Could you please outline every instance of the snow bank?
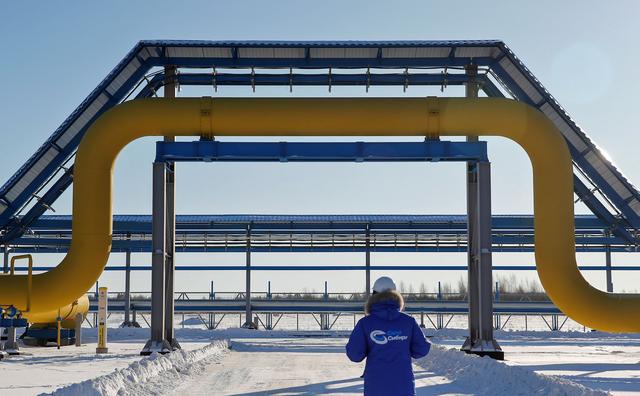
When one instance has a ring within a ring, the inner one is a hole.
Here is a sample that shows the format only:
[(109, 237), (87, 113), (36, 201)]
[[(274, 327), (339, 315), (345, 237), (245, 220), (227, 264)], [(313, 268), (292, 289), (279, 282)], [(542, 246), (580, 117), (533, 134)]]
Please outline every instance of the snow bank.
[(120, 395), (135, 394), (156, 394), (163, 390), (169, 389), (177, 382), (184, 380), (184, 376), (190, 376), (203, 370), (205, 366), (228, 350), (228, 340), (218, 340), (202, 348), (189, 352), (180, 350), (164, 356), (155, 353), (134, 363), (123, 369), (119, 369), (112, 373), (61, 388), (50, 394), (56, 396)]
[[(610, 339), (635, 342), (640, 342), (640, 333), (610, 333), (598, 331), (547, 331), (501, 330), (494, 330), (494, 336), (498, 341), (503, 340), (537, 339), (541, 340), (558, 339), (595, 339), (599, 340)], [(465, 339), (470, 332), (466, 329), (451, 329), (451, 328), (436, 330), (438, 329), (429, 328), (423, 330), (426, 336), (436, 339)]]
[(437, 375), (446, 377), (457, 383), (474, 386), (474, 395), (506, 395), (585, 396), (593, 396), (608, 395), (607, 392), (590, 389), (571, 381), (557, 377), (542, 375), (523, 368), (510, 366), (487, 357), (480, 357), (473, 355), (469, 355), (456, 349), (448, 349), (433, 344), (428, 356), (417, 361), (419, 366)]

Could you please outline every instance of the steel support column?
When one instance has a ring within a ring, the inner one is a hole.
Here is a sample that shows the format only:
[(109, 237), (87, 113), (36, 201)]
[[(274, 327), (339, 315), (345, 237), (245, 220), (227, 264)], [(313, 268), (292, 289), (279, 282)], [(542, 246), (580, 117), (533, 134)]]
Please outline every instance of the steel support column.
[(16, 355), (21, 355), (19, 345), (17, 339), (17, 331), (16, 327), (7, 327), (7, 339), (4, 344), (3, 350), (9, 355), (15, 356)]
[(3, 273), (7, 274), (8, 272), (9, 274), (9, 257), (10, 249), (9, 245), (4, 244), (3, 259)]
[(153, 184), (152, 233), (152, 284), (151, 289), (152, 293), (151, 300), (151, 337), (141, 352), (141, 355), (149, 355), (154, 352), (165, 353), (171, 352), (172, 348), (165, 338), (165, 315), (166, 281), (165, 277), (166, 265), (165, 263), (166, 249), (166, 166), (164, 162), (153, 162)]
[[(468, 284), (467, 288), (469, 304), (469, 335), (462, 347), (463, 351), (480, 355), (487, 355), (493, 358), (502, 360), (504, 356), (503, 352), (493, 337), (492, 280), (491, 233), (491, 202), (490, 163), (486, 161), (468, 161), (467, 166), (467, 212), (468, 242), (467, 246), (468, 274)], [(465, 87), (465, 96), (469, 98), (477, 98), (479, 89), (477, 78), (478, 70), (476, 64), (468, 64), (466, 68), (467, 83)], [(467, 142), (478, 142), (478, 137), (467, 137)]]
[[(606, 289), (608, 293), (613, 293), (612, 270), (611, 247), (608, 243), (605, 247), (606, 273)], [(610, 237), (612, 235), (607, 231), (606, 237)]]
[[(476, 249), (476, 238), (477, 198), (477, 161), (467, 161), (466, 184), (467, 212), (467, 254), (468, 276), (467, 290), (469, 303), (468, 324), (470, 333), (469, 337), (463, 346), (463, 350), (468, 347), (467, 342), (473, 338), (474, 329), (476, 329), (479, 320), (478, 315), (476, 296), (478, 295), (478, 291), (476, 290), (474, 257), (474, 253)], [(471, 98), (476, 98), (478, 95), (478, 88), (476, 83), (477, 69), (477, 65), (467, 65), (466, 70), (468, 81), (465, 87), (465, 96)], [(476, 142), (478, 137), (467, 137), (466, 142)]]
[[(175, 264), (175, 225), (176, 221), (175, 210), (175, 162), (171, 161), (166, 161), (165, 185), (166, 209), (165, 218), (166, 225), (165, 234), (165, 249), (166, 253), (165, 260), (165, 326), (164, 324), (165, 339), (171, 346), (173, 350), (180, 349), (180, 345), (176, 339), (174, 333), (174, 286)], [(164, 98), (176, 98), (177, 79), (176, 78), (177, 70), (175, 66), (165, 66), (165, 75)], [(175, 141), (175, 137), (164, 137), (164, 142), (171, 142)]]
[(252, 319), (251, 294), (251, 225), (248, 225), (246, 232), (246, 264), (245, 279), (246, 283), (245, 292), (245, 322), (242, 326), (243, 328), (256, 329), (257, 327)]
[(131, 297), (130, 294), (130, 281), (131, 271), (130, 267), (131, 261), (131, 253), (129, 249), (125, 253), (125, 293), (124, 298), (125, 302), (124, 311), (125, 309), (124, 316), (124, 321), (121, 327), (131, 327), (130, 316)]
[(473, 231), (469, 241), (468, 295), (469, 303), (469, 336), (462, 347), (462, 351), (501, 360), (505, 357), (500, 347), (493, 337), (492, 277), (491, 228), (491, 197), (490, 162), (480, 161), (468, 173), (468, 189), (475, 193), (470, 194), (475, 200), (475, 205), (468, 204), (468, 217), (469, 229)]
[[(125, 282), (124, 305), (124, 320), (121, 327), (141, 327), (135, 320), (131, 320), (131, 266), (131, 251), (127, 250), (125, 253)], [(128, 235), (126, 239), (130, 239), (130, 235)]]
[[(475, 284), (472, 280), (471, 272), (474, 264), (474, 255), (477, 243), (476, 238), (477, 234), (476, 227), (477, 207), (478, 203), (477, 192), (477, 161), (467, 161), (466, 185), (467, 207), (467, 250), (468, 278), (468, 291), (470, 307), (468, 319), (470, 330), (472, 327), (472, 323), (477, 323), (478, 319), (476, 316), (477, 310), (471, 308), (471, 304), (476, 302), (471, 296), (475, 296), (477, 292), (473, 294), (471, 289)], [(478, 98), (477, 69), (477, 65), (471, 64), (466, 66), (466, 73), (468, 80), (465, 86), (465, 96), (469, 98)], [(478, 142), (478, 137), (467, 137), (466, 142)]]
[[(273, 330), (273, 313), (269, 312), (265, 314), (265, 329), (268, 330)], [(271, 281), (268, 281), (267, 286), (267, 299), (270, 300), (272, 299), (271, 288)]]
[(176, 339), (174, 333), (174, 286), (175, 264), (174, 258), (175, 256), (175, 197), (174, 168), (173, 163), (167, 163), (165, 175), (166, 209), (165, 245), (166, 249), (165, 254), (165, 323), (164, 328), (165, 340), (171, 344), (173, 350), (180, 349), (180, 345)]
[(370, 228), (370, 224), (367, 224), (366, 229), (366, 239), (365, 262), (365, 297), (368, 298), (371, 292), (371, 288), (370, 265)]

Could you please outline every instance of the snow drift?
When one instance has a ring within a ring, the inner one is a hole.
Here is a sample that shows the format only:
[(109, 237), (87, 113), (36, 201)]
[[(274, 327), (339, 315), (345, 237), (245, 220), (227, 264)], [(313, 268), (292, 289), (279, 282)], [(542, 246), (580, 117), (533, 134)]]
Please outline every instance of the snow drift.
[(123, 369), (118, 369), (112, 373), (61, 388), (50, 394), (56, 396), (78, 396), (101, 395), (111, 396), (132, 394), (136, 394), (143, 389), (146, 394), (159, 393), (162, 389), (167, 390), (167, 386), (171, 386), (181, 379), (180, 377), (189, 376), (197, 373), (213, 360), (226, 352), (229, 344), (227, 340), (217, 340), (202, 348), (189, 352), (182, 350), (177, 351), (165, 356), (155, 353), (136, 362)]
[(456, 349), (449, 349), (433, 344), (428, 356), (417, 361), (419, 366), (433, 373), (447, 378), (454, 382), (462, 385), (466, 388), (472, 387), (475, 396), (512, 395), (577, 396), (595, 396), (608, 395), (607, 392), (591, 389), (566, 379), (539, 374), (524, 368), (510, 366), (487, 357), (479, 357), (475, 355), (469, 355)]

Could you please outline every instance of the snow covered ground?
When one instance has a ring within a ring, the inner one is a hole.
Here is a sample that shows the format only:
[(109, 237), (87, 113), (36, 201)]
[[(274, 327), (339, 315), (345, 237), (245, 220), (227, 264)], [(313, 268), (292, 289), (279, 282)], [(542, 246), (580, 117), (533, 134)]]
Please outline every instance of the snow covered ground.
[[(82, 381), (113, 372), (114, 370), (128, 367), (132, 363), (140, 360), (139, 353), (149, 335), (149, 329), (108, 329), (109, 346), (109, 354), (95, 355), (97, 333), (95, 329), (85, 329), (84, 333), (85, 337), (83, 346), (79, 347), (71, 346), (63, 347), (59, 350), (54, 347), (21, 347), (22, 355), (10, 357), (0, 361), (0, 370), (3, 374), (0, 384), (0, 395), (8, 394), (10, 389), (12, 395), (31, 395), (50, 392), (63, 385)], [(187, 350), (192, 350), (204, 347), (211, 342), (211, 336), (201, 331), (190, 332), (186, 331), (182, 346)]]
[[(640, 334), (610, 334), (598, 332), (531, 332), (517, 331), (511, 332), (497, 331), (496, 336), (505, 353), (506, 364), (523, 368), (547, 375), (560, 376), (588, 387), (610, 391), (613, 395), (640, 395)], [(467, 331), (461, 330), (449, 330), (441, 332), (427, 331), (427, 335), (433, 335), (432, 340), (437, 344), (450, 347), (457, 347)]]
[[(95, 330), (87, 329), (85, 336), (86, 345), (81, 347), (45, 348), (22, 348), (26, 355), (0, 360), (0, 394), (29, 395), (52, 392), (62, 387), (57, 395), (114, 394), (231, 394), (256, 395), (268, 391), (272, 394), (359, 394), (362, 390), (362, 365), (349, 362), (343, 354), (347, 332), (256, 331), (233, 329), (213, 331), (187, 328), (176, 331), (185, 352), (164, 357), (140, 358), (139, 352), (149, 334), (149, 329), (109, 329), (109, 355), (95, 355)], [(464, 337), (465, 330), (427, 330), (428, 335), (437, 346), (427, 358), (417, 362), (415, 367), (418, 395), (449, 394), (589, 394), (588, 388), (610, 391), (615, 395), (640, 394), (640, 335), (621, 335), (575, 332), (497, 332), (498, 340), (506, 352), (506, 364), (457, 352)]]

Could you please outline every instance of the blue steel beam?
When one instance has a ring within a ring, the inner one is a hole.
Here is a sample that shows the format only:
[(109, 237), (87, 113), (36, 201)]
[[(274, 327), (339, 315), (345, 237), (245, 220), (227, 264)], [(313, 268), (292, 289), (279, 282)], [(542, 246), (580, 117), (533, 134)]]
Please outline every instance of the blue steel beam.
[[(340, 231), (351, 232), (362, 232), (368, 224), (373, 231), (382, 230), (412, 231), (417, 230), (456, 230), (465, 231), (467, 226), (466, 215), (289, 215), (177, 215), (177, 227), (182, 230), (206, 230), (214, 232), (216, 230), (246, 230), (246, 223), (252, 223), (256, 231), (283, 230), (295, 232), (307, 230), (324, 230), (331, 233)], [(140, 233), (151, 233), (151, 215), (113, 215), (114, 233), (119, 234), (131, 232)], [(534, 219), (532, 215), (492, 215), (492, 230), (518, 230), (533, 233)], [(71, 232), (72, 215), (46, 215), (40, 217), (30, 228), (35, 231), (45, 230)], [(607, 223), (592, 215), (575, 215), (576, 232), (598, 231), (603, 232), (609, 227)]]
[[(636, 228), (640, 228), (640, 218), (629, 205), (621, 204), (624, 200), (610, 183), (602, 176), (600, 172), (595, 169), (587, 159), (585, 152), (578, 152), (574, 147), (570, 145), (570, 149), (575, 164), (577, 164), (583, 172), (589, 176), (589, 177), (597, 187), (606, 197), (610, 199), (623, 215), (627, 222), (631, 224)], [(601, 155), (598, 149), (594, 147), (588, 152), (597, 153), (593, 155)], [(640, 240), (636, 239), (636, 244), (640, 244)]]
[(388, 73), (382, 74), (368, 73), (334, 73), (330, 76), (326, 73), (305, 74), (293, 73), (289, 74), (285, 73), (273, 74), (257, 72), (253, 74), (249, 73), (182, 73), (178, 75), (178, 82), (183, 85), (253, 86), (327, 86), (330, 82), (332, 86), (398, 86), (410, 85), (415, 86), (423, 85), (430, 86), (453, 85), (463, 85), (469, 79), (463, 74), (421, 73), (412, 72), (408, 73)]
[[(292, 88), (296, 86), (326, 86), (328, 82), (328, 74), (263, 74), (259, 72), (254, 74), (216, 73), (190, 73), (180, 73), (177, 77), (179, 84), (185, 86), (210, 86), (215, 89), (219, 86), (288, 86)], [(409, 74), (400, 73), (378, 74), (374, 73), (366, 74), (332, 74), (332, 85), (345, 86), (440, 86), (457, 86), (464, 85), (468, 78), (463, 74), (435, 73), (417, 73), (413, 72)], [(152, 97), (164, 84), (164, 73), (158, 73), (152, 77), (136, 96), (137, 98)], [(504, 96), (498, 87), (488, 78), (487, 74), (478, 74), (477, 80), (482, 90), (490, 97), (499, 97)]]
[(40, 196), (34, 205), (24, 216), (11, 218), (8, 224), (6, 225), (4, 234), (0, 234), (0, 244), (6, 244), (22, 236), (34, 222), (48, 210), (55, 201), (73, 182), (73, 166), (62, 173), (62, 175), (41, 198)]
[(639, 239), (632, 234), (627, 227), (631, 228), (630, 224), (623, 218), (613, 216), (609, 211), (598, 199), (588, 187), (574, 174), (574, 190), (582, 202), (598, 217), (606, 222), (609, 226), (609, 231), (625, 240), (630, 244), (635, 245), (639, 244)]
[(260, 162), (355, 162), (434, 161), (487, 161), (486, 142), (457, 142), (428, 140), (421, 142), (258, 142), (232, 142), (210, 141), (172, 142), (157, 141), (156, 146), (156, 161), (200, 161), (204, 162), (219, 161)]
[[(341, 241), (324, 240), (306, 241), (293, 239), (284, 241), (267, 241), (260, 239), (252, 239), (252, 246), (259, 248), (273, 248), (296, 249), (300, 247), (308, 247), (312, 249), (333, 249), (344, 248), (348, 249), (363, 248), (364, 244), (364, 237), (357, 237)], [(406, 238), (400, 239), (396, 242), (388, 240), (378, 240), (371, 243), (372, 249), (397, 247), (416, 248), (425, 247), (442, 248), (466, 246), (466, 241), (462, 239), (458, 241), (454, 240), (450, 234), (443, 236), (433, 236), (434, 240), (420, 239), (413, 241)], [(71, 244), (69, 238), (21, 238), (12, 242), (18, 246), (26, 246), (30, 245), (67, 247)], [(523, 245), (533, 246), (534, 242), (533, 236), (507, 236), (499, 235), (492, 238), (492, 243), (497, 246), (507, 247)], [(579, 236), (576, 240), (576, 246), (588, 245), (596, 247), (601, 247), (605, 245), (620, 245), (619, 240), (608, 237), (585, 237)], [(114, 240), (112, 248), (116, 250), (130, 248), (135, 249), (139, 247), (150, 248), (150, 241), (136, 240)], [(244, 246), (244, 242), (230, 240), (228, 242), (208, 239), (208, 248), (230, 248)], [(200, 239), (195, 239), (191, 241), (179, 243), (181, 247), (206, 248), (206, 244)], [(425, 235), (425, 233), (417, 233), (412, 235)], [(431, 233), (427, 233), (427, 239), (431, 237)], [(233, 234), (235, 238), (241, 234)], [(370, 233), (374, 239), (375, 233)]]
[[(256, 249), (266, 252), (328, 252), (362, 251), (364, 244), (360, 243), (365, 227), (370, 227), (372, 236), (380, 239), (375, 243), (374, 250), (398, 252), (421, 251), (437, 252), (450, 251), (457, 252), (466, 249), (466, 216), (460, 215), (180, 215), (177, 219), (177, 232), (183, 242), (176, 247), (183, 252), (207, 252), (244, 251), (243, 244), (233, 242), (234, 235), (244, 231), (248, 223), (253, 224)], [(15, 252), (65, 252), (70, 242), (71, 215), (42, 216), (30, 229), (30, 233), (14, 241)], [(492, 220), (494, 251), (533, 251), (533, 218), (528, 216), (495, 215)], [(575, 218), (577, 251), (603, 251), (606, 245), (610, 245), (614, 251), (633, 251), (637, 249), (618, 236), (606, 236), (607, 224), (595, 216), (579, 215)], [(150, 250), (150, 242), (143, 237), (151, 232), (151, 217), (144, 215), (116, 215), (114, 219), (114, 238), (112, 250), (116, 252), (129, 250), (141, 252)], [(291, 240), (268, 242), (270, 235), (289, 235)], [(349, 236), (349, 242), (341, 241), (339, 236), (334, 243), (330, 235)], [(132, 233), (136, 238), (128, 240), (123, 237)], [(389, 235), (398, 237), (398, 241), (389, 240)], [(302, 240), (294, 239), (298, 235), (303, 236)], [(221, 243), (228, 238), (230, 242)]]

